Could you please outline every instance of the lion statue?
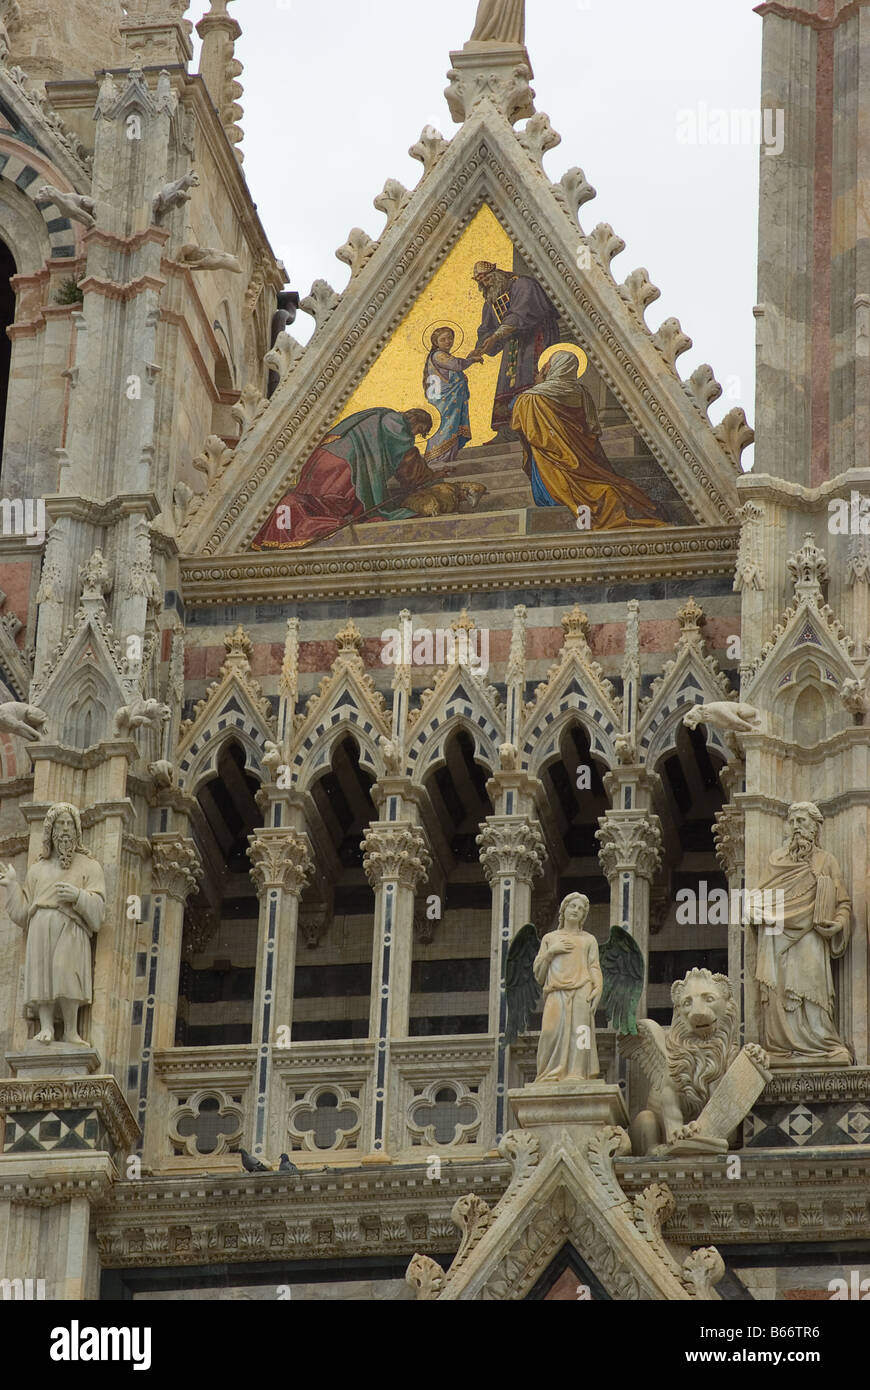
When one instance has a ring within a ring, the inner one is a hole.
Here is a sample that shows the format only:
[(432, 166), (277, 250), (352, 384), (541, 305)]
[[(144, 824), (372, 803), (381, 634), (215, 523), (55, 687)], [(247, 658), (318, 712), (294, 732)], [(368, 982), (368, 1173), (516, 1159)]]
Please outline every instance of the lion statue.
[(737, 1009), (728, 977), (696, 967), (672, 985), (673, 1021), (668, 1031), (651, 1019), (638, 1020), (638, 1035), (620, 1037), (621, 1053), (637, 1060), (649, 1083), (647, 1106), (632, 1121), (631, 1134), (635, 1155), (648, 1154), (678, 1138), (687, 1125), (698, 1117), (739, 1052)]

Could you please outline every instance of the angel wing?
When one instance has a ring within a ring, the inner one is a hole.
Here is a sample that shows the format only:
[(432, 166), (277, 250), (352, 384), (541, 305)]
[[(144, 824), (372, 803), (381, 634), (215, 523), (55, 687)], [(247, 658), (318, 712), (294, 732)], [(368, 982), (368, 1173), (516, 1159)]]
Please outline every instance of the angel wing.
[(620, 1037), (620, 1048), (622, 1055), (637, 1060), (649, 1082), (652, 1089), (662, 1089), (671, 1082), (664, 1033), (660, 1025), (649, 1018), (637, 1021), (637, 1034)]
[(532, 965), (539, 949), (539, 938), (534, 924), (528, 923), (521, 928), (511, 943), (507, 958), (504, 981), (507, 1005), (507, 1020), (504, 1045), (510, 1045), (528, 1028), (529, 1020), (539, 1001), (540, 991), (532, 970)]
[(643, 953), (630, 933), (620, 926), (611, 926), (609, 939), (600, 949), (599, 955), (604, 979), (601, 1007), (606, 1011), (609, 1023), (620, 1035), (635, 1035), (637, 1031), (636, 1009), (642, 993), (645, 976), (645, 963)]

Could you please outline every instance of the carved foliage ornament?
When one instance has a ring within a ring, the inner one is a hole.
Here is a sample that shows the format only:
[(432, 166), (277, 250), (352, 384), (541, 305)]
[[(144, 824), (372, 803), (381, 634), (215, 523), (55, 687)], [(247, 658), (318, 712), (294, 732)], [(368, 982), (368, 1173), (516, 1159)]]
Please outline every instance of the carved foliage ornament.
[(503, 819), (489, 818), (476, 840), (480, 849), (479, 858), (486, 874), (491, 883), (504, 876), (517, 876), (530, 882), (543, 872), (545, 857), (545, 845), (542, 832), (537, 822), (525, 817), (512, 817)]
[(604, 817), (596, 836), (600, 844), (599, 859), (606, 876), (611, 880), (621, 871), (632, 871), (650, 881), (654, 878), (661, 861), (662, 849), (662, 832), (658, 817), (637, 816), (631, 813), (610, 812)]
[(414, 890), (426, 879), (432, 860), (427, 848), (424, 833), (418, 826), (408, 823), (376, 823), (368, 828), (363, 839), (364, 869), (371, 885), (376, 889), (383, 881), (396, 880), (401, 884)]
[(297, 897), (301, 895), (313, 875), (314, 859), (307, 836), (291, 830), (262, 832), (249, 838), (249, 858), (251, 862), (251, 877), (260, 896), (272, 887), (281, 887)]

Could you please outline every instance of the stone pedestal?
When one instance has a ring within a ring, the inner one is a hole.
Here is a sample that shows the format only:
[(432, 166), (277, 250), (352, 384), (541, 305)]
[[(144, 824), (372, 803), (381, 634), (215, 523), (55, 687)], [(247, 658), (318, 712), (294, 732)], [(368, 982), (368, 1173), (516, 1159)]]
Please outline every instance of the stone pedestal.
[(140, 1131), (113, 1075), (89, 1075), (86, 1069), (96, 1054), (78, 1049), (78, 1062), (71, 1055), (69, 1064), (80, 1067), (78, 1072), (63, 1074), (58, 1063), (50, 1073), (41, 1067), (34, 1071), (28, 1069), (31, 1053), (11, 1055), (20, 1068), (16, 1077), (0, 1079), (0, 1156), (18, 1154), (62, 1156), (83, 1151), (111, 1154), (119, 1165), (138, 1148)]
[(545, 1145), (548, 1138), (554, 1139), (565, 1130), (576, 1136), (578, 1142), (604, 1126), (628, 1127), (629, 1117), (620, 1087), (603, 1081), (536, 1082), (508, 1093), (518, 1124), (522, 1129), (538, 1131)]
[(808, 1070), (798, 1073), (775, 1071), (744, 1122), (744, 1144), (746, 1148), (787, 1148), (797, 1152), (804, 1148), (870, 1146), (870, 1069), (862, 1067)]
[(467, 119), (474, 104), (484, 96), (492, 101), (511, 124), (534, 115), (534, 93), (529, 85), (533, 75), (529, 54), (524, 45), (468, 42), (461, 51), (451, 52), (450, 86), (444, 91), (453, 120), (460, 124)]
[(15, 1077), (36, 1080), (88, 1076), (100, 1070), (101, 1056), (93, 1048), (70, 1043), (56, 1043), (49, 1045), (31, 1042), (22, 1051), (6, 1053), (6, 1061)]

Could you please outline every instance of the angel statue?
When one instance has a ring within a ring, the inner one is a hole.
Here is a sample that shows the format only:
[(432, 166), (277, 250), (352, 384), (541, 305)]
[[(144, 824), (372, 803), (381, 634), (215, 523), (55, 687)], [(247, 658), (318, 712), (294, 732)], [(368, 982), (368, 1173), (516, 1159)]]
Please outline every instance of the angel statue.
[(600, 1000), (618, 1029), (637, 1033), (635, 1012), (643, 988), (644, 964), (642, 953), (628, 932), (617, 926), (612, 927), (609, 940), (600, 952), (595, 936), (583, 929), (591, 907), (587, 896), (572, 892), (561, 903), (557, 927), (540, 941), (534, 924), (523, 926), (509, 949), (505, 978), (507, 1005), (506, 1045), (514, 1043), (521, 1032), (526, 1031), (543, 989), (544, 1007), (537, 1058), (537, 1082), (586, 1081), (600, 1076), (595, 1036), (595, 1013)]

